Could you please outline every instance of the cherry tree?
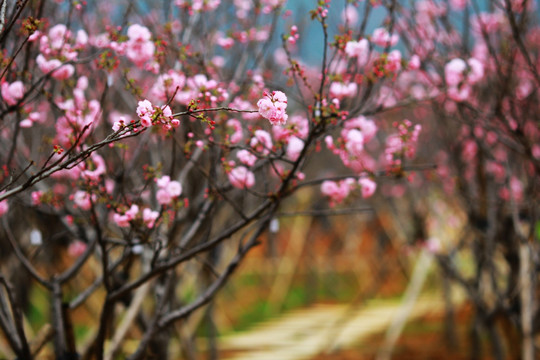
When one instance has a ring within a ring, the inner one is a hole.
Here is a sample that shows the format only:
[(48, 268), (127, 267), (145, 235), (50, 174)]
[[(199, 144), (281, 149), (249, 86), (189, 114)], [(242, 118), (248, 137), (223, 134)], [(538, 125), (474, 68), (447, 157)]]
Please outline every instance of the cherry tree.
[[(446, 276), (462, 285), (476, 310), (476, 325), (488, 329), (497, 358), (505, 355), (495, 323), (508, 320), (520, 336), (523, 358), (533, 359), (537, 320), (537, 211), (540, 150), (538, 122), (538, 53), (540, 42), (536, 5), (532, 0), (446, 1), (312, 1), (310, 14), (298, 11), (284, 0), (178, 0), (161, 8), (150, 2), (95, 2), (24, 0), (14, 3), (0, 0), (0, 149), (0, 206), (2, 254), (0, 327), (14, 356), (32, 359), (51, 340), (57, 358), (111, 358), (118, 354), (131, 326), (135, 324), (141, 340), (128, 355), (130, 359), (168, 358), (167, 346), (193, 311), (209, 304), (250, 250), (259, 244), (279, 219), (284, 204), (306, 188), (314, 188), (327, 200), (329, 212), (375, 196), (384, 201), (410, 201), (423, 233), (436, 233), (430, 225), (434, 193), (465, 214), (465, 227), (459, 238), (441, 245), (436, 238), (408, 236), (430, 246)], [(37, 284), (48, 294), (51, 307), (50, 327), (44, 327), (42, 336), (31, 339), (23, 326), (27, 283)], [(100, 298), (94, 334), (89, 345), (79, 344), (74, 336), (73, 313), (94, 298)], [(472, 252), (476, 270), (469, 276), (456, 266), (455, 258), (464, 251)], [(195, 298), (185, 296), (191, 271), (198, 275)], [(76, 287), (88, 267), (94, 275), (87, 286)], [(320, 57), (306, 56), (305, 47), (321, 46)]]

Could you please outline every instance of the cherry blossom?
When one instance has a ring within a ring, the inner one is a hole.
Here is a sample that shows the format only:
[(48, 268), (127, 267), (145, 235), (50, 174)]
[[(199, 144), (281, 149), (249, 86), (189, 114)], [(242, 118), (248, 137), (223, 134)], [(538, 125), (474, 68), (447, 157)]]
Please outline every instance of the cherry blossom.
[(142, 127), (148, 127), (152, 126), (152, 117), (154, 116), (155, 112), (154, 106), (152, 104), (149, 100), (143, 100), (138, 102), (137, 113), (140, 119)]
[(372, 179), (366, 177), (358, 179), (358, 184), (361, 188), (362, 198), (367, 198), (371, 197), (375, 193), (377, 185)]
[(147, 28), (138, 24), (133, 24), (128, 28), (127, 33), (128, 39), (125, 52), (126, 56), (135, 64), (139, 67), (144, 67), (142, 66), (154, 56), (155, 46), (151, 39), (151, 33)]
[(182, 185), (178, 181), (174, 180), (170, 180), (169, 176), (166, 175), (156, 179), (156, 183), (158, 187), (158, 191), (156, 193), (156, 198), (159, 204), (163, 205), (167, 205), (171, 203), (175, 198), (179, 197), (182, 193)]
[(10, 84), (6, 82), (2, 83), (1, 88), (1, 95), (5, 102), (9, 105), (13, 105), (17, 104), (19, 100), (23, 98), (25, 90), (24, 85), (22, 81), (16, 81)]
[(330, 198), (332, 207), (333, 206), (340, 203), (348, 197), (356, 182), (353, 178), (348, 178), (338, 182), (328, 180), (323, 182), (321, 185), (321, 193), (326, 196)]
[(7, 199), (5, 200), (0, 201), (0, 217), (4, 215), (8, 212), (9, 208), (8, 200)]
[(288, 139), (288, 143), (286, 153), (287, 157), (293, 161), (296, 161), (300, 155), (301, 152), (304, 148), (304, 142), (296, 136), (292, 136)]
[(255, 177), (253, 173), (244, 166), (238, 166), (231, 170), (228, 174), (229, 180), (234, 187), (241, 189), (250, 188), (254, 186), (255, 182)]
[(73, 257), (78, 257), (85, 253), (85, 252), (87, 248), (87, 244), (79, 240), (74, 240), (76, 241), (71, 242), (68, 248), (68, 254)]
[(250, 142), (250, 146), (262, 154), (265, 155), (269, 154), (272, 149), (273, 145), (271, 135), (267, 132), (263, 130), (256, 130), (254, 133), (255, 136), (251, 138)]
[(286, 123), (288, 116), (285, 112), (285, 110), (287, 107), (287, 97), (283, 92), (279, 91), (274, 91), (271, 93), (265, 93), (263, 98), (258, 101), (257, 105), (259, 109), (259, 113), (265, 118), (269, 120), (272, 125), (282, 125)]
[(357, 84), (355, 83), (348, 83), (346, 84), (338, 82), (332, 82), (329, 90), (332, 97), (340, 98), (347, 97), (351, 97), (357, 94)]
[(155, 211), (153, 211), (148, 208), (144, 208), (143, 211), (142, 215), (143, 221), (148, 228), (150, 229), (154, 227), (155, 223), (155, 222), (159, 216), (159, 212)]
[(372, 42), (381, 47), (394, 46), (398, 43), (399, 39), (399, 36), (395, 33), (391, 35), (389, 33), (386, 29), (382, 28), (378, 28), (373, 31), (373, 33), (371, 39)]
[(249, 150), (242, 149), (237, 153), (237, 157), (240, 161), (242, 163), (248, 166), (253, 166), (258, 158), (253, 154), (248, 151)]
[(83, 210), (87, 211), (91, 209), (92, 205), (92, 203), (96, 201), (96, 196), (92, 195), (85, 191), (81, 190), (77, 190), (73, 196), (73, 201), (76, 206)]
[(133, 204), (124, 214), (114, 213), (113, 218), (116, 224), (120, 227), (128, 227), (131, 225), (130, 222), (135, 219), (139, 212), (139, 208), (137, 205)]

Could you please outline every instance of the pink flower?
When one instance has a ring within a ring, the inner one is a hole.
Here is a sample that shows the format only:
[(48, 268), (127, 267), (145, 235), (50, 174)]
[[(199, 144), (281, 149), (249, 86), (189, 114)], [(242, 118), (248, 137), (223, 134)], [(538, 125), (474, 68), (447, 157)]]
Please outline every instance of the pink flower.
[(113, 131), (115, 131), (115, 132), (125, 127), (127, 124), (126, 120), (124, 116), (120, 116), (117, 121), (115, 121), (112, 127)]
[(341, 18), (342, 22), (348, 22), (350, 26), (355, 26), (358, 21), (358, 17), (359, 19), (358, 13), (355, 7), (353, 6), (346, 6), (344, 10), (343, 10), (341, 14)]
[(19, 100), (23, 98), (25, 90), (22, 81), (16, 81), (10, 84), (6, 82), (2, 83), (1, 89), (1, 93), (3, 98), (8, 105), (13, 105), (17, 104)]
[(219, 36), (216, 41), (216, 44), (224, 48), (224, 49), (228, 49), (232, 47), (234, 44), (234, 39), (230, 37), (226, 37), (222, 35), (224, 34), (219, 34)]
[(133, 204), (125, 213), (126, 217), (127, 216), (131, 219), (135, 219), (135, 218), (139, 212), (139, 208), (137, 205)]
[(369, 46), (369, 41), (366, 39), (362, 39), (359, 41), (350, 41), (346, 43), (345, 49), (345, 53), (350, 57), (358, 57), (358, 64), (363, 67), (368, 61), (370, 51)]
[(415, 55), (412, 55), (409, 62), (408, 67), (411, 70), (416, 70), (420, 68), (421, 64), (421, 63), (420, 59), (418, 55), (414, 54)]
[(253, 173), (244, 166), (239, 166), (229, 171), (228, 176), (229, 180), (234, 187), (241, 189), (247, 188), (251, 188), (255, 183), (255, 177)]
[(91, 209), (90, 208), (92, 207), (92, 201), (93, 203), (96, 199), (96, 195), (89, 196), (91, 195), (87, 192), (82, 190), (77, 190), (73, 196), (73, 201), (75, 205), (81, 209), (86, 211)]
[(181, 184), (177, 181), (171, 181), (169, 176), (167, 175), (155, 180), (159, 189), (156, 193), (156, 198), (159, 204), (164, 205), (170, 204), (173, 199), (179, 197), (182, 193), (182, 188)]
[(352, 179), (347, 179), (338, 183), (333, 181), (328, 181), (330, 180), (324, 181), (321, 185), (321, 190), (322, 194), (329, 197), (331, 202), (332, 206), (343, 201), (343, 200), (349, 196), (351, 188), (355, 183), (354, 179), (350, 178)]
[(156, 199), (158, 203), (162, 205), (166, 205), (170, 203), (172, 201), (172, 197), (170, 195), (166, 190), (167, 189), (159, 189), (156, 193)]
[(46, 60), (42, 54), (39, 54), (37, 58), (36, 57), (36, 62), (41, 71), (46, 74), (52, 72), (51, 76), (58, 80), (64, 80), (72, 76), (75, 70), (73, 66), (69, 64), (63, 64), (60, 60), (56, 59)]
[(511, 176), (509, 183), (509, 187), (511, 192), (511, 196), (518, 202), (521, 202), (523, 199), (523, 185), (521, 181), (516, 177), (515, 176)]
[(344, 125), (344, 129), (355, 129), (355, 128), (360, 130), (364, 138), (364, 144), (372, 140), (377, 132), (378, 128), (374, 121), (363, 116), (359, 116), (359, 117), (348, 120)]
[(150, 229), (155, 225), (155, 221), (159, 216), (159, 212), (155, 211), (153, 211), (149, 208), (145, 208), (143, 211), (143, 220), (146, 226)]
[(356, 95), (357, 89), (357, 84), (352, 82), (350, 83), (332, 82), (330, 86), (330, 95), (333, 97), (339, 98), (340, 99), (344, 97), (351, 97), (355, 95)]
[(123, 215), (116, 213), (113, 215), (113, 219), (118, 226), (121, 227), (129, 227), (130, 225), (130, 221), (135, 219), (137, 215), (139, 212), (139, 208), (136, 204), (132, 205), (130, 209), (126, 211)]
[(43, 193), (42, 191), (35, 191), (31, 193), (31, 195), (32, 205), (36, 206), (41, 204), (42, 202), (41, 197), (42, 199)]
[(154, 106), (152, 104), (149, 100), (138, 101), (137, 113), (140, 119), (142, 127), (148, 127), (152, 126), (152, 118), (155, 112)]
[(6, 199), (1, 201), (0, 202), (0, 217), (7, 213), (9, 209), (9, 207), (8, 200)]
[(58, 80), (65, 80), (71, 77), (73, 74), (75, 70), (73, 66), (69, 64), (64, 64), (66, 65), (63, 65), (52, 73), (52, 77)]
[(42, 123), (45, 119), (43, 115), (45, 115), (43, 113), (39, 112), (32, 112), (28, 114), (28, 118), (22, 120), (20, 124), (20, 126), (24, 128), (28, 128), (33, 126), (34, 122)]
[(455, 58), (445, 65), (445, 75), (446, 83), (450, 86), (456, 86), (464, 80), (464, 72), (468, 66), (464, 60), (457, 58)]
[(151, 32), (145, 27), (137, 24), (133, 24), (128, 29), (127, 34), (129, 39), (126, 44), (126, 56), (136, 65), (142, 68), (145, 63), (153, 57), (155, 49), (155, 45), (151, 40)]
[(81, 256), (85, 252), (87, 248), (87, 244), (79, 240), (78, 240), (71, 242), (68, 248), (68, 254), (73, 257), (77, 257)]
[(364, 198), (368, 198), (372, 196), (375, 193), (377, 185), (372, 179), (368, 178), (362, 178), (358, 180), (358, 184), (360, 185), (361, 189), (362, 197)]
[(66, 44), (66, 40), (68, 40), (71, 35), (66, 26), (62, 24), (58, 24), (51, 28), (48, 33), (49, 43), (50, 48), (57, 50)]
[(226, 122), (227, 127), (232, 128), (233, 133), (230, 135), (229, 139), (231, 143), (232, 144), (236, 144), (240, 142), (243, 138), (243, 132), (241, 122), (236, 119), (231, 119)]
[(268, 155), (273, 146), (271, 136), (269, 133), (263, 130), (256, 130), (254, 134), (255, 135), (250, 141), (250, 146), (256, 150), (264, 155)]
[(468, 0), (450, 0), (450, 4), (453, 9), (457, 11), (464, 10), (467, 5)]
[(244, 164), (248, 166), (253, 166), (258, 158), (253, 154), (251, 153), (247, 150), (243, 149), (237, 152), (237, 158)]
[(245, 19), (247, 16), (253, 5), (251, 1), (252, 0), (234, 0), (234, 4), (237, 10), (236, 11), (236, 16), (241, 19)]
[(272, 12), (272, 10), (279, 8), (286, 0), (262, 0), (262, 4), (264, 5), (262, 10), (264, 14), (268, 14)]
[[(84, 170), (81, 172), (81, 176), (85, 177), (85, 178), (93, 180), (99, 180), (100, 175), (104, 174), (106, 172), (106, 168), (104, 158), (99, 155), (95, 153), (93, 153), (91, 157), (94, 166), (94, 170), (90, 170), (88, 169)], [(82, 169), (84, 169), (84, 165), (83, 164)]]
[(157, 122), (159, 122), (165, 130), (169, 130), (173, 128), (174, 127), (178, 127), (180, 123), (180, 121), (179, 120), (174, 118), (172, 112), (171, 108), (167, 105), (165, 105), (161, 107), (161, 112), (158, 117)]
[(191, 11), (204, 11), (215, 10), (219, 5), (221, 1), (222, 0), (190, 0), (192, 1), (186, 0), (175, 0), (175, 4), (180, 7), (185, 7), (190, 8)]
[(289, 139), (286, 152), (287, 157), (293, 161), (297, 160), (301, 152), (304, 148), (304, 142), (300, 139), (297, 137), (293, 136), (289, 138)]
[(89, 39), (88, 34), (83, 30), (81, 29), (77, 31), (75, 45), (77, 46), (75, 47), (81, 48), (87, 45)]
[(261, 99), (256, 103), (259, 109), (259, 114), (270, 121), (272, 125), (282, 125), (286, 123), (288, 116), (285, 112), (287, 105), (287, 97), (283, 92), (279, 91), (274, 91), (270, 94), (264, 93), (265, 97)]
[(474, 58), (470, 58), (467, 62), (468, 66), (469, 64), (470, 71), (468, 74), (467, 79), (470, 84), (474, 84), (480, 81), (484, 76), (484, 65), (478, 60)]
[(278, 125), (272, 127), (272, 131), (274, 139), (278, 141), (288, 142), (288, 137), (295, 136), (299, 138), (304, 139), (307, 137), (309, 129), (308, 120), (304, 117), (300, 115), (293, 115), (289, 120), (287, 125), (283, 126)]
[(454, 86), (449, 87), (447, 93), (448, 97), (453, 100), (457, 102), (465, 101), (469, 98), (471, 93), (471, 89), (469, 85), (465, 84), (460, 87)]
[(402, 60), (401, 52), (398, 50), (393, 50), (388, 54), (387, 59), (387, 63), (385, 67), (387, 71), (394, 72), (395, 72), (401, 69), (401, 58)]
[(396, 45), (399, 40), (399, 35), (395, 34), (390, 35), (386, 29), (382, 28), (378, 28), (373, 31), (373, 34), (371, 40), (377, 45), (381, 47), (393, 46)]
[(175, 99), (176, 101), (181, 103), (182, 98), (177, 95), (184, 87), (186, 83), (186, 77), (181, 73), (171, 70), (168, 73), (160, 75), (157, 80), (152, 87), (150, 91), (153, 99), (158, 100), (163, 102), (167, 101), (169, 97), (175, 94), (176, 89), (178, 88), (178, 92), (176, 92)]
[(351, 156), (356, 157), (361, 156), (364, 146), (364, 137), (361, 131), (355, 129), (351, 129), (353, 130), (348, 131), (345, 138), (345, 146), (347, 150)]
[(206, 75), (202, 74), (197, 74), (191, 78), (188, 78), (187, 82), (189, 87), (196, 91), (200, 91), (202, 92), (208, 90), (215, 89), (218, 85), (218, 84), (215, 80), (211, 79), (209, 80)]

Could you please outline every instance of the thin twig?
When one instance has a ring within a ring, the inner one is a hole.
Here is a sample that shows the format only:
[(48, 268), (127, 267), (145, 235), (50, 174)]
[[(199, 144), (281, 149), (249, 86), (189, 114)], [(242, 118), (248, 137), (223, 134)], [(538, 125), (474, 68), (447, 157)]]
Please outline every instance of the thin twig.
[(217, 108), (213, 108), (197, 109), (189, 110), (173, 114), (172, 116), (175, 117), (179, 116), (195, 114), (196, 113), (209, 112), (226, 111), (244, 113), (256, 113), (259, 111), (257, 110), (244, 110), (227, 107), (215, 107)]

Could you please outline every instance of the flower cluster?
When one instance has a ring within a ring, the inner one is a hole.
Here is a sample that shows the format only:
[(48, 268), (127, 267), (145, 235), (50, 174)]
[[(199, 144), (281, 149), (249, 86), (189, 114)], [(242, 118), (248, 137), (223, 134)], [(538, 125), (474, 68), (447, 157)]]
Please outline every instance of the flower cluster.
[[(141, 125), (145, 128), (150, 127), (156, 124), (161, 124), (165, 130), (169, 130), (180, 125), (180, 121), (174, 118), (172, 112), (171, 108), (167, 105), (160, 107), (155, 106), (148, 100), (142, 100), (144, 101), (139, 101), (137, 109), (137, 115), (139, 116)], [(123, 123), (115, 123), (112, 130), (116, 129), (115, 132)]]
[(241, 189), (250, 188), (254, 186), (255, 182), (255, 177), (254, 173), (244, 166), (237, 166), (228, 172), (228, 178), (231, 184), (235, 187)]
[(24, 85), (21, 81), (16, 81), (10, 84), (6, 82), (2, 83), (1, 88), (1, 95), (5, 102), (9, 105), (13, 105), (17, 104), (19, 100), (23, 98), (25, 90)]
[(455, 58), (446, 64), (444, 69), (445, 73), (445, 79), (448, 86), (448, 96), (453, 100), (459, 102), (466, 100), (471, 96), (471, 85), (472, 85), (480, 81), (484, 76), (484, 66), (480, 61), (475, 58), (468, 59), (467, 62), (459, 58)]
[(348, 178), (338, 182), (329, 180), (325, 181), (321, 185), (321, 192), (330, 199), (330, 205), (334, 206), (344, 201), (354, 190), (359, 188), (363, 198), (369, 198), (376, 192), (377, 184), (370, 177), (362, 177), (357, 180), (353, 178)]
[(151, 34), (147, 27), (136, 24), (132, 24), (127, 31), (128, 40), (126, 44), (125, 53), (128, 59), (132, 61), (137, 67), (143, 67), (147, 62), (153, 58), (155, 50), (155, 46), (151, 39)]
[(117, 226), (122, 227), (130, 227), (134, 221), (141, 221), (146, 227), (150, 229), (154, 227), (155, 223), (159, 216), (159, 212), (151, 210), (150, 208), (145, 208), (141, 213), (138, 205), (133, 204), (129, 209), (122, 214), (115, 212), (113, 215), (113, 219)]
[(156, 179), (156, 183), (159, 189), (156, 193), (156, 198), (159, 204), (164, 205), (169, 205), (174, 199), (179, 197), (182, 193), (182, 186), (179, 182), (174, 180), (170, 180), (169, 176), (165, 175), (158, 179)]
[(398, 133), (388, 136), (386, 142), (385, 157), (387, 164), (390, 168), (401, 167), (404, 158), (412, 159), (416, 153), (417, 144), (419, 135), (422, 128), (420, 124), (413, 125), (409, 120), (405, 119), (400, 123), (395, 123), (394, 126), (398, 129)]
[(88, 43), (88, 36), (84, 30), (79, 30), (74, 38), (72, 33), (64, 24), (58, 24), (49, 29), (47, 35), (37, 31), (29, 38), (30, 42), (39, 39), (40, 54), (36, 57), (36, 62), (40, 70), (44, 73), (51, 73), (52, 77), (58, 80), (65, 80), (71, 77), (75, 71), (74, 65), (64, 63), (67, 61), (75, 61), (78, 57), (78, 51)]
[(269, 94), (265, 92), (264, 94), (264, 98), (261, 98), (257, 103), (259, 113), (265, 118), (269, 120), (272, 125), (282, 125), (286, 123), (288, 116), (285, 111), (287, 107), (287, 97), (283, 92), (279, 91), (274, 91)]
[(326, 136), (325, 141), (327, 146), (334, 154), (339, 155), (343, 164), (358, 173), (374, 170), (374, 161), (365, 150), (365, 144), (369, 143), (375, 136), (378, 130), (374, 121), (363, 116), (360, 116), (346, 121), (340, 135), (335, 142), (331, 136)]

